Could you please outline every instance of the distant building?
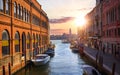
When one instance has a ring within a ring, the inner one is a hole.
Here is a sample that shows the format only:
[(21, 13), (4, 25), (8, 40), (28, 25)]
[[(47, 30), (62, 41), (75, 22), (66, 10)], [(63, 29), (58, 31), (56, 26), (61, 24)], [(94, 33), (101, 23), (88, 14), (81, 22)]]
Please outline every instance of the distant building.
[(46, 49), (49, 43), (49, 26), (47, 14), (41, 9), (41, 5), (36, 1), (38, 0), (0, 0), (0, 75), (3, 75), (3, 68), (1, 67), (5, 66), (5, 69), (6, 75), (8, 75), (8, 63), (10, 63), (12, 73), (13, 73), (25, 66), (27, 61), (34, 57), (35, 55), (39, 53), (43, 53)]

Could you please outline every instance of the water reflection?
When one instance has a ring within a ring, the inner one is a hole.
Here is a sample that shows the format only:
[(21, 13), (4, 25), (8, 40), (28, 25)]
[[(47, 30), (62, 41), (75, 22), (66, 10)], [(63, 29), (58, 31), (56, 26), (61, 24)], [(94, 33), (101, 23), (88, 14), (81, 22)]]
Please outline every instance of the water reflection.
[(55, 52), (55, 56), (52, 58), (51, 59), (46, 65), (42, 66), (36, 66), (38, 67), (34, 66), (31, 66), (31, 69), (29, 65), (29, 67), (25, 69), (25, 68), (15, 74), (16, 75), (82, 75), (82, 64), (83, 64), (85, 63), (78, 54), (72, 53), (69, 47), (70, 47), (70, 44), (62, 44), (60, 40), (52, 40), (52, 42), (56, 45)]

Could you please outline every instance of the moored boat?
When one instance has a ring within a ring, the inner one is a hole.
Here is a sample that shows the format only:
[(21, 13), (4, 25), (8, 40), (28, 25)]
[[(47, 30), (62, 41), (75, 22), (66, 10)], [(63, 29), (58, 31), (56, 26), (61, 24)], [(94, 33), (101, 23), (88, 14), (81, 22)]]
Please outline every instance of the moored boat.
[(55, 53), (54, 50), (50, 49), (49, 49), (44, 53), (47, 54), (52, 57), (56, 54)]
[(89, 65), (83, 65), (83, 75), (102, 75), (97, 71), (99, 70), (97, 70), (93, 67)]
[(69, 40), (65, 39), (64, 40), (63, 38), (62, 43), (70, 43)]
[(37, 66), (46, 64), (50, 59), (50, 56), (46, 54), (40, 54), (36, 55), (31, 61), (33, 62), (33, 64)]
[(79, 50), (79, 49), (76, 44), (72, 44), (71, 43), (70, 48), (73, 52), (78, 52)]

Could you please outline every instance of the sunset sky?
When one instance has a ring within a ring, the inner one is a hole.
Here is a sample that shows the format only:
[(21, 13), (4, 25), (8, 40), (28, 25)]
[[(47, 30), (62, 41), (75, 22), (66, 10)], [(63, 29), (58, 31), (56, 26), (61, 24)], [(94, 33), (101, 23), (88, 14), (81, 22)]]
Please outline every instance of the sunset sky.
[(77, 18), (81, 19), (89, 12), (95, 7), (95, 0), (36, 0), (42, 5), (42, 9), (47, 13), (49, 19), (50, 25), (50, 34), (53, 35), (60, 35), (58, 34), (68, 33), (70, 28), (72, 29), (72, 33), (76, 34), (77, 32), (77, 26), (75, 22), (75, 21)]

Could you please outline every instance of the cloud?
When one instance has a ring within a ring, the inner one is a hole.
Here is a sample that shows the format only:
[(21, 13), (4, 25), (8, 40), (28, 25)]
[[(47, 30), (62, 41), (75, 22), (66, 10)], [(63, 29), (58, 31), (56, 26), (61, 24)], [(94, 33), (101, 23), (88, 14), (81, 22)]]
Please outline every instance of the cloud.
[(63, 17), (61, 18), (55, 19), (51, 19), (48, 21), (52, 24), (63, 23), (65, 23), (69, 21), (74, 19), (74, 17)]
[(83, 11), (93, 9), (91, 6), (90, 8), (86, 8), (76, 9), (79, 11)]

